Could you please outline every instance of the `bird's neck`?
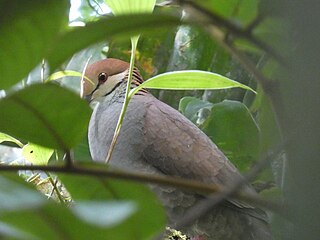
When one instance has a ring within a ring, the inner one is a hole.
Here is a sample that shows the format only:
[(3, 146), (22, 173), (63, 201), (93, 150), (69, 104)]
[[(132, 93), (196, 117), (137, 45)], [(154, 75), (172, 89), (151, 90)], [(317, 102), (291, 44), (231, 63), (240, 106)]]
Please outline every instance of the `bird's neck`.
[[(106, 96), (105, 97), (103, 101), (104, 102), (109, 102), (109, 104), (115, 103), (115, 102), (119, 103), (123, 103), (124, 102), (127, 85), (127, 81), (129, 76), (129, 70), (128, 70), (123, 80), (116, 89)], [(136, 68), (134, 68), (132, 76), (132, 79), (130, 89), (133, 89), (140, 85), (143, 81), (143, 79), (138, 69)], [(148, 93), (147, 90), (143, 89), (141, 89), (135, 94), (138, 95), (144, 95)]]

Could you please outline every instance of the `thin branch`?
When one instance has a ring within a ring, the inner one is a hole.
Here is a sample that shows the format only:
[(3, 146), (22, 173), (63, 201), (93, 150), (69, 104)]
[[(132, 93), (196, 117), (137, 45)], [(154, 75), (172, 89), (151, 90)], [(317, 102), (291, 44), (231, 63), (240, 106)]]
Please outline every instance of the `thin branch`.
[[(232, 198), (237, 195), (237, 193), (242, 186), (251, 181), (255, 179), (266, 167), (274, 156), (280, 153), (284, 149), (285, 143), (283, 142), (278, 145), (274, 151), (268, 153), (257, 162), (246, 175), (232, 186), (217, 194), (212, 194), (207, 198), (201, 201), (190, 209), (183, 217), (181, 220), (176, 223), (175, 227), (178, 229), (184, 228), (191, 225), (197, 219), (201, 218), (206, 214), (213, 208), (225, 200)], [(260, 202), (260, 205), (264, 205), (269, 209), (271, 209), (284, 217), (288, 217), (286, 212), (284, 208), (278, 204), (276, 205), (269, 201), (266, 201), (260, 198), (256, 198), (254, 202), (256, 205), (258, 199), (265, 202)], [(250, 203), (252, 199), (245, 199), (247, 195), (241, 195), (243, 200)]]
[(65, 167), (68, 168), (72, 168), (73, 164), (73, 163), (70, 150), (69, 150), (65, 152), (65, 165), (66, 163)]
[[(144, 183), (150, 183), (179, 188), (190, 191), (196, 192), (200, 194), (207, 194), (219, 192), (225, 192), (225, 190), (221, 189), (215, 185), (192, 180), (166, 176), (137, 173), (125, 171), (111, 170), (103, 168), (103, 166), (93, 167), (86, 166), (74, 165), (68, 168), (64, 165), (60, 166), (26, 165), (0, 165), (0, 171), (14, 171), (25, 170), (44, 171), (60, 173), (65, 173), (77, 175), (83, 175), (107, 178), (112, 178), (116, 179), (129, 180)], [(233, 198), (238, 199), (244, 201), (249, 201), (252, 203), (258, 203), (259, 206), (272, 210), (282, 207), (275, 203), (267, 203), (262, 199), (258, 196), (239, 192), (239, 193), (234, 194)]]

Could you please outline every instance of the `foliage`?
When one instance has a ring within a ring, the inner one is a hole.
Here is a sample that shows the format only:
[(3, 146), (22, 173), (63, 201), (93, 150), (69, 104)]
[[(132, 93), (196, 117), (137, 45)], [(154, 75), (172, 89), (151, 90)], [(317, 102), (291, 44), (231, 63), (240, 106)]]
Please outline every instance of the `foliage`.
[[(318, 85), (304, 79), (316, 79), (319, 69), (312, 65), (320, 54), (315, 54), (310, 47), (318, 37), (311, 27), (318, 28), (311, 24), (307, 28), (313, 37), (293, 33), (299, 43), (295, 45), (296, 52), (292, 50), (292, 42), (288, 40), (290, 23), (297, 27), (297, 31), (306, 32), (303, 25), (296, 19), (298, 8), (289, 4), (277, 7), (275, 1), (239, 0), (178, 1), (179, 5), (158, 4), (150, 15), (155, 1), (142, 1), (133, 12), (129, 4), (124, 4), (125, 10), (113, 5), (122, 1), (106, 1), (113, 9), (117, 16), (101, 15), (99, 8), (105, 4), (101, 1), (82, 0), (79, 10), (81, 20), (86, 23), (86, 27), (71, 27), (67, 26), (70, 7), (69, 1), (30, 1), (7, 0), (1, 2), (0, 50), (0, 88), (4, 90), (6, 96), (0, 99), (0, 144), (23, 148), (22, 154), (29, 164), (59, 167), (64, 163), (87, 161), (85, 167), (92, 167), (85, 135), (91, 111), (87, 104), (75, 93), (58, 84), (71, 85), (69, 78), (61, 81), (60, 77), (73, 76), (80, 80), (83, 63), (87, 61), (86, 53), (96, 52), (128, 61), (131, 57), (142, 71), (147, 86), (159, 89), (151, 91), (160, 99), (177, 108), (207, 134), (243, 173), (247, 172), (260, 158), (280, 145), (286, 145), (286, 154), (274, 154), (267, 174), (256, 177), (257, 182), (275, 181), (278, 189), (266, 189), (274, 197), (276, 190), (285, 190), (290, 207), (289, 214), (296, 227), (292, 230), (284, 219), (272, 218), (278, 239), (316, 239), (319, 196), (316, 192), (318, 188), (318, 125), (313, 114), (317, 114)], [(76, 176), (68, 173), (72, 172), (72, 166), (58, 175), (60, 185), (49, 175), (49, 182), (56, 197), (38, 186), (38, 190), (15, 174), (0, 173), (0, 237), (7, 239), (102, 239), (106, 237), (115, 239), (150, 239), (165, 229), (163, 210), (152, 193), (141, 184), (94, 176)], [(30, 73), (43, 59), (47, 60), (40, 71), (49, 70), (50, 76), (30, 80)], [(140, 35), (139, 44), (134, 54), (130, 55), (128, 38)], [(288, 8), (290, 13), (285, 20), (279, 18)], [(7, 163), (2, 163), (0, 170), (11, 170)], [(307, 194), (310, 207), (304, 207), (304, 198)], [(309, 94), (301, 93), (300, 81)], [(304, 61), (306, 51), (313, 62)], [(42, 172), (35, 172), (38, 177), (47, 179)], [(72, 63), (77, 69), (64, 69)], [(47, 200), (41, 192), (56, 201)], [(310, 17), (315, 12), (309, 7)], [(99, 54), (95, 54), (93, 60), (100, 58)], [(186, 91), (171, 91), (178, 88)], [(20, 175), (31, 175), (20, 171)], [(76, 202), (70, 202), (69, 195)], [(222, 85), (218, 84), (217, 80), (222, 80)], [(290, 72), (288, 66), (294, 66)], [(312, 110), (306, 112), (306, 106)], [(72, 148), (73, 154), (68, 154)]]

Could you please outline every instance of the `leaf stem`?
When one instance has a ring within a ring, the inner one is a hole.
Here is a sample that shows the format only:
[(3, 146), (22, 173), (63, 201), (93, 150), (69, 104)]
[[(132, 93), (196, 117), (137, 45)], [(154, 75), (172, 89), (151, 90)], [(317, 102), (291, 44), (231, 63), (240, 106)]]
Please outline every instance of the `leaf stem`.
[(136, 36), (132, 37), (131, 38), (131, 42), (132, 48), (130, 62), (129, 73), (128, 77), (126, 90), (124, 102), (122, 106), (121, 112), (118, 120), (114, 134), (108, 153), (106, 158), (105, 163), (108, 163), (110, 160), (118, 138), (123, 121), (129, 102), (131, 98), (129, 94), (131, 89), (131, 84), (133, 73), (135, 59), (135, 55), (137, 44), (139, 39), (139, 35)]

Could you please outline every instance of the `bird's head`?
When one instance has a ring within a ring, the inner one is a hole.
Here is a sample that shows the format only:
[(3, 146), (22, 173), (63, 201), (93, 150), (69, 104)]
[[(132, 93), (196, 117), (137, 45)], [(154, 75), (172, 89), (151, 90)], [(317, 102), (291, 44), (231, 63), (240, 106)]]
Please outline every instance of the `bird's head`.
[[(111, 93), (128, 78), (128, 72), (130, 64), (121, 60), (109, 58), (94, 63), (88, 66), (85, 72), (85, 76), (91, 80), (90, 82), (86, 79), (82, 79), (82, 88), (81, 93), (83, 97), (90, 101), (96, 100), (98, 101), (103, 97), (108, 95)], [(133, 74), (133, 84), (138, 85), (143, 81), (138, 70), (135, 67)]]

